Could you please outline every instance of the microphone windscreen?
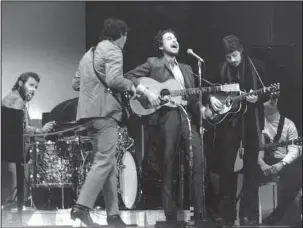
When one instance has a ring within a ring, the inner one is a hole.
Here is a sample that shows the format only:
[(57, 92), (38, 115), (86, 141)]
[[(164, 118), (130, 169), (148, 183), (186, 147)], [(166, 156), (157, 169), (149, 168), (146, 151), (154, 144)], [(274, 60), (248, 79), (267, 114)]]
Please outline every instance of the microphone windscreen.
[(193, 52), (193, 50), (191, 49), (187, 49), (187, 54), (192, 54)]

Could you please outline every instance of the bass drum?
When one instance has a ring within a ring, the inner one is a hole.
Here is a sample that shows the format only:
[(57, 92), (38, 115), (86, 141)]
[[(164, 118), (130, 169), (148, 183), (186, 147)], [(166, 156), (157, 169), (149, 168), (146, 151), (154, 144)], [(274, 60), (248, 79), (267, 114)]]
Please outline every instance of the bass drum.
[(118, 190), (120, 202), (122, 202), (126, 209), (134, 209), (139, 201), (140, 199), (139, 173), (137, 168), (136, 161), (132, 153), (126, 151), (120, 153), (117, 158), (117, 172), (118, 186)]

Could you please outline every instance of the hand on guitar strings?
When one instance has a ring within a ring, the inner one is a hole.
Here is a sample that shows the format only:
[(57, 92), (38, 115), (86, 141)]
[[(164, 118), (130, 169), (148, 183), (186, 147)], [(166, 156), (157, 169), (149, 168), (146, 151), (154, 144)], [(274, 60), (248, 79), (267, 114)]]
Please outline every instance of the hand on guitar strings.
[(171, 97), (167, 95), (164, 96), (159, 99), (162, 101), (173, 103), (171, 104), (175, 105), (180, 106), (180, 105), (185, 106), (188, 104), (187, 101), (182, 100), (178, 101), (175, 101), (171, 100)]
[(146, 90), (145, 92), (145, 96), (148, 98), (148, 102), (149, 101), (151, 105), (156, 106), (160, 105), (161, 102), (159, 97), (153, 92), (149, 90)]
[(220, 111), (223, 107), (223, 105), (221, 101), (214, 96), (211, 96), (210, 98), (210, 102), (212, 107), (215, 112), (216, 112)]
[[(246, 100), (251, 103), (256, 103), (258, 100), (258, 96), (254, 95), (248, 95), (247, 97), (246, 95)], [(251, 93), (253, 90), (250, 90)]]
[(134, 85), (132, 85), (130, 90), (132, 94), (131, 98), (129, 99), (133, 99), (137, 96), (136, 92), (136, 89)]

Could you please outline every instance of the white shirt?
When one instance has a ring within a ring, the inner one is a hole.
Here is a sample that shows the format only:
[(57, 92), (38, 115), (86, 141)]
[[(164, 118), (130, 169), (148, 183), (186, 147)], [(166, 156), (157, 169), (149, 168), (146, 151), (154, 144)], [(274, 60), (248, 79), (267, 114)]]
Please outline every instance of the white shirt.
[(175, 78), (179, 83), (181, 87), (181, 89), (184, 89), (185, 88), (184, 79), (183, 75), (181, 71), (178, 63), (175, 58), (175, 60), (173, 62), (169, 62), (169, 64)]

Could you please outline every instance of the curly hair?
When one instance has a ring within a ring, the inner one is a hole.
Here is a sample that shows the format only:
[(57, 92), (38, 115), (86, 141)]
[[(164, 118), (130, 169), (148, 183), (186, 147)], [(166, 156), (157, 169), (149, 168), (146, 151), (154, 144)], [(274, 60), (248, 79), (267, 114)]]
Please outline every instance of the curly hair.
[(106, 19), (103, 25), (103, 28), (100, 34), (99, 38), (99, 42), (103, 40), (109, 40), (114, 41), (118, 39), (122, 36), (126, 35), (129, 30), (128, 26), (127, 25), (123, 20), (116, 18), (111, 17), (111, 18)]
[(30, 77), (34, 78), (39, 84), (40, 81), (40, 77), (38, 76), (39, 75), (33, 72), (26, 72), (24, 73), (23, 73), (20, 75), (12, 88), (12, 91), (18, 90), (20, 86), (19, 85), (19, 81), (22, 81), (24, 85)]
[(243, 50), (243, 46), (239, 39), (239, 38), (234, 35), (230, 34), (230, 35), (224, 37), (223, 40), (223, 47), (225, 54), (229, 54), (236, 51), (241, 51)]
[(167, 30), (159, 30), (154, 38), (154, 40), (153, 45), (156, 51), (162, 51), (159, 49), (163, 44), (163, 35), (167, 33), (172, 33), (177, 39), (177, 34), (174, 30), (170, 29), (165, 29)]

